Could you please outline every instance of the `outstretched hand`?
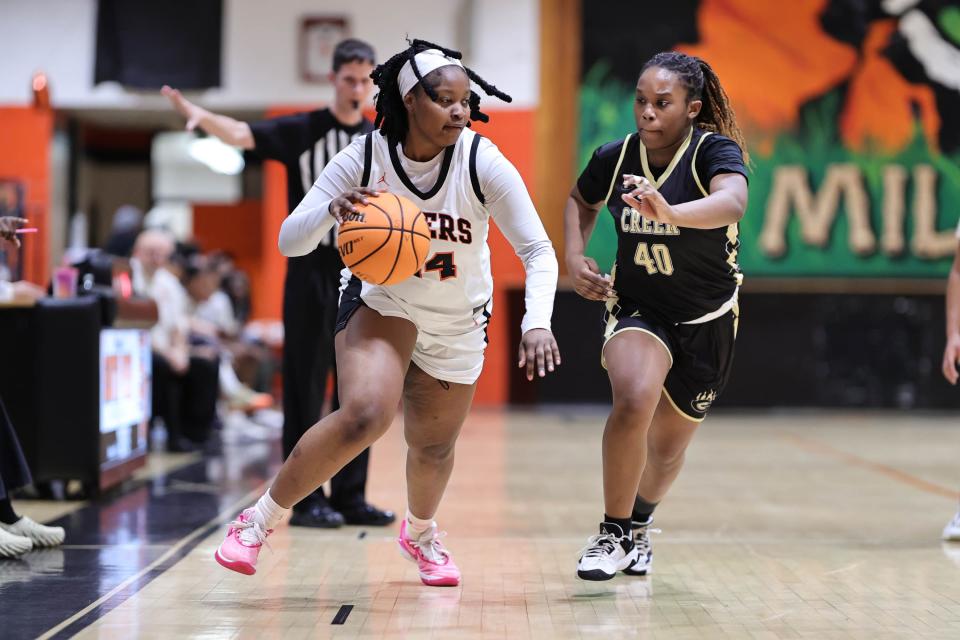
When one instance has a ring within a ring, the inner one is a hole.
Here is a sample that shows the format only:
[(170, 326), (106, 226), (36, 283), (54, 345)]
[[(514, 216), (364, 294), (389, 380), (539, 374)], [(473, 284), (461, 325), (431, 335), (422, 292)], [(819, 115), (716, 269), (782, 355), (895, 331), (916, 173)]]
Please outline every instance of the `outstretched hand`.
[(542, 329), (531, 329), (524, 334), (519, 345), (519, 351), (518, 368), (526, 368), (526, 377), (530, 382), (534, 379), (535, 372), (540, 378), (544, 377), (548, 371), (553, 372), (561, 363), (560, 351), (554, 336), (550, 330)]
[(28, 221), (18, 217), (5, 216), (0, 218), (0, 248), (6, 243), (16, 248), (20, 248), (20, 241), (15, 232)]
[(166, 97), (177, 112), (186, 119), (185, 129), (192, 132), (198, 125), (205, 111), (185, 98), (180, 91), (165, 84), (161, 89), (161, 94)]

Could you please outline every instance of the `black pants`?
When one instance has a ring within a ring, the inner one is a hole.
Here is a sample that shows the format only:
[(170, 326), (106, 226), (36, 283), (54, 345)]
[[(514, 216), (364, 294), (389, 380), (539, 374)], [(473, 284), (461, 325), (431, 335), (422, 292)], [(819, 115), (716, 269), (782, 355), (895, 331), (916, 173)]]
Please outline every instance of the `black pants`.
[[(283, 439), (284, 457), (288, 456), (302, 435), (319, 420), (326, 393), (328, 376), (332, 373), (335, 381), (331, 406), (334, 411), (339, 408), (336, 380), (334, 337), (338, 301), (339, 273), (337, 265), (321, 266), (313, 255), (289, 259), (284, 291), (283, 318), (285, 335), (283, 354), (283, 406), (284, 416)], [(368, 448), (332, 477), (330, 503), (335, 509), (364, 504), (369, 454)], [(299, 503), (305, 509), (313, 504), (329, 502), (322, 487)]]
[(219, 387), (219, 361), (191, 356), (187, 372), (182, 374), (176, 373), (165, 358), (153, 353), (153, 414), (163, 418), (168, 434), (169, 441), (184, 437), (199, 443), (206, 441), (216, 416), (216, 404)]
[(1, 399), (0, 400), (0, 500), (9, 499), (8, 492), (28, 485), (32, 483), (30, 471), (21, 449), (15, 430)]

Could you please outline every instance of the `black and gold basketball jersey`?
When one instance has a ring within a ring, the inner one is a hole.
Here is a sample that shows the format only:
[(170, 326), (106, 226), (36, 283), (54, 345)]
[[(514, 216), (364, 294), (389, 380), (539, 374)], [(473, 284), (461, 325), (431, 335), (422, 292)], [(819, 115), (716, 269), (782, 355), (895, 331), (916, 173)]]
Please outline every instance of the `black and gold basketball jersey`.
[(614, 285), (622, 305), (627, 304), (643, 314), (674, 324), (705, 321), (729, 309), (743, 277), (736, 259), (739, 245), (737, 224), (709, 230), (676, 227), (646, 219), (623, 202), (621, 196), (633, 189), (623, 187), (623, 173), (646, 177), (671, 205), (706, 197), (710, 180), (719, 173), (747, 173), (740, 148), (732, 139), (694, 127), (669, 164), (665, 168), (650, 167), (644, 146), (636, 134), (598, 148), (578, 180), (579, 192), (588, 203), (605, 202), (616, 227), (618, 242)]

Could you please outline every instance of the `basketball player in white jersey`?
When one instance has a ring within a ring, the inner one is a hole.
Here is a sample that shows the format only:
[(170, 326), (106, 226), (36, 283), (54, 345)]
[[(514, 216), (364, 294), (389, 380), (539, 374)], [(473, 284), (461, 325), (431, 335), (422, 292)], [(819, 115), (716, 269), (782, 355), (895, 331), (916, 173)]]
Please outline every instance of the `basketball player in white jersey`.
[[(363, 116), (362, 109), (373, 89), (370, 76), (376, 62), (373, 48), (362, 40), (346, 39), (335, 46), (329, 79), (335, 91), (330, 107), (249, 123), (211, 112), (188, 101), (175, 89), (164, 87), (163, 94), (187, 121), (187, 130), (198, 127), (229, 144), (248, 150), (261, 157), (282, 162), (286, 170), (288, 211), (301, 201), (328, 162), (354, 139), (373, 130), (373, 124)], [(339, 275), (343, 266), (332, 233), (320, 239), (313, 250), (288, 259), (283, 300), (284, 347), (282, 357), (283, 387), (283, 453), (286, 458), (300, 438), (321, 416), (330, 371), (335, 375), (334, 336), (339, 294)], [(329, 497), (321, 487), (298, 503), (290, 519), (290, 525), (333, 529), (344, 524), (384, 527), (396, 519), (392, 511), (379, 509), (365, 501), (369, 450), (364, 450), (332, 478)], [(330, 405), (334, 410), (340, 405), (335, 386)]]
[(281, 227), (279, 249), (291, 257), (311, 250), (333, 225), (383, 188), (408, 198), (418, 205), (432, 224), (430, 254), (420, 274), (391, 287), (362, 283), (344, 270), (336, 342), (342, 407), (313, 426), (299, 441), (268, 492), (254, 506), (237, 516), (215, 556), (221, 565), (252, 575), (262, 543), (288, 510), (388, 430), (401, 397), (404, 401), (404, 429), (408, 447), (407, 467), (408, 509), (398, 540), (403, 555), (417, 563), (423, 584), (449, 587), (460, 583), (460, 572), (442, 543), (434, 518), (453, 467), (455, 442), (468, 412), (482, 365), (493, 290), (487, 242), (489, 219), (493, 218), (522, 261), (526, 272), (526, 307), (518, 365), (527, 369), (527, 377), (543, 376), (561, 362), (550, 324), (558, 270), (555, 252), (517, 171), (493, 144), (464, 127), (472, 120), (487, 120), (479, 110), (479, 96), (470, 89), (471, 78), (489, 95), (511, 99), (461, 65), (459, 53), (417, 40), (372, 73), (378, 87), (376, 131), (355, 141), (329, 163), (309, 193)]

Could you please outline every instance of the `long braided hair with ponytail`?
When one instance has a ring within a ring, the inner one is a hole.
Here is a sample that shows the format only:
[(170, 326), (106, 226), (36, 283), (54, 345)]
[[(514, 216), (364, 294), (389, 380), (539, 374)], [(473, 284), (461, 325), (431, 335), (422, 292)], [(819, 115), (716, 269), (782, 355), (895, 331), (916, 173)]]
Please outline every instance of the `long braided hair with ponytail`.
[[(376, 113), (375, 124), (382, 134), (392, 140), (405, 141), (408, 130), (407, 114), (400, 91), (398, 81), (400, 70), (408, 60), (422, 88), (433, 101), (438, 99), (435, 87), (440, 77), (433, 72), (422, 78), (415, 60), (416, 54), (431, 49), (438, 50), (448, 57), (458, 60), (462, 58), (461, 52), (450, 49), (422, 40), (408, 40), (409, 47), (393, 56), (375, 68), (371, 77), (378, 90), (375, 100)], [(472, 70), (464, 66), (464, 70), (470, 79), (488, 95), (496, 97), (506, 102), (511, 102), (513, 98), (479, 76)], [(470, 112), (469, 119), (486, 123), (490, 118), (480, 110), (480, 95), (472, 90), (469, 100)]]
[(745, 161), (749, 167), (750, 161), (744, 137), (737, 123), (733, 109), (716, 73), (707, 62), (697, 57), (678, 52), (662, 52), (655, 55), (643, 65), (641, 73), (652, 67), (662, 68), (675, 73), (687, 90), (687, 101), (702, 100), (702, 107), (696, 119), (696, 124), (706, 130), (721, 134), (735, 141), (741, 149)]

